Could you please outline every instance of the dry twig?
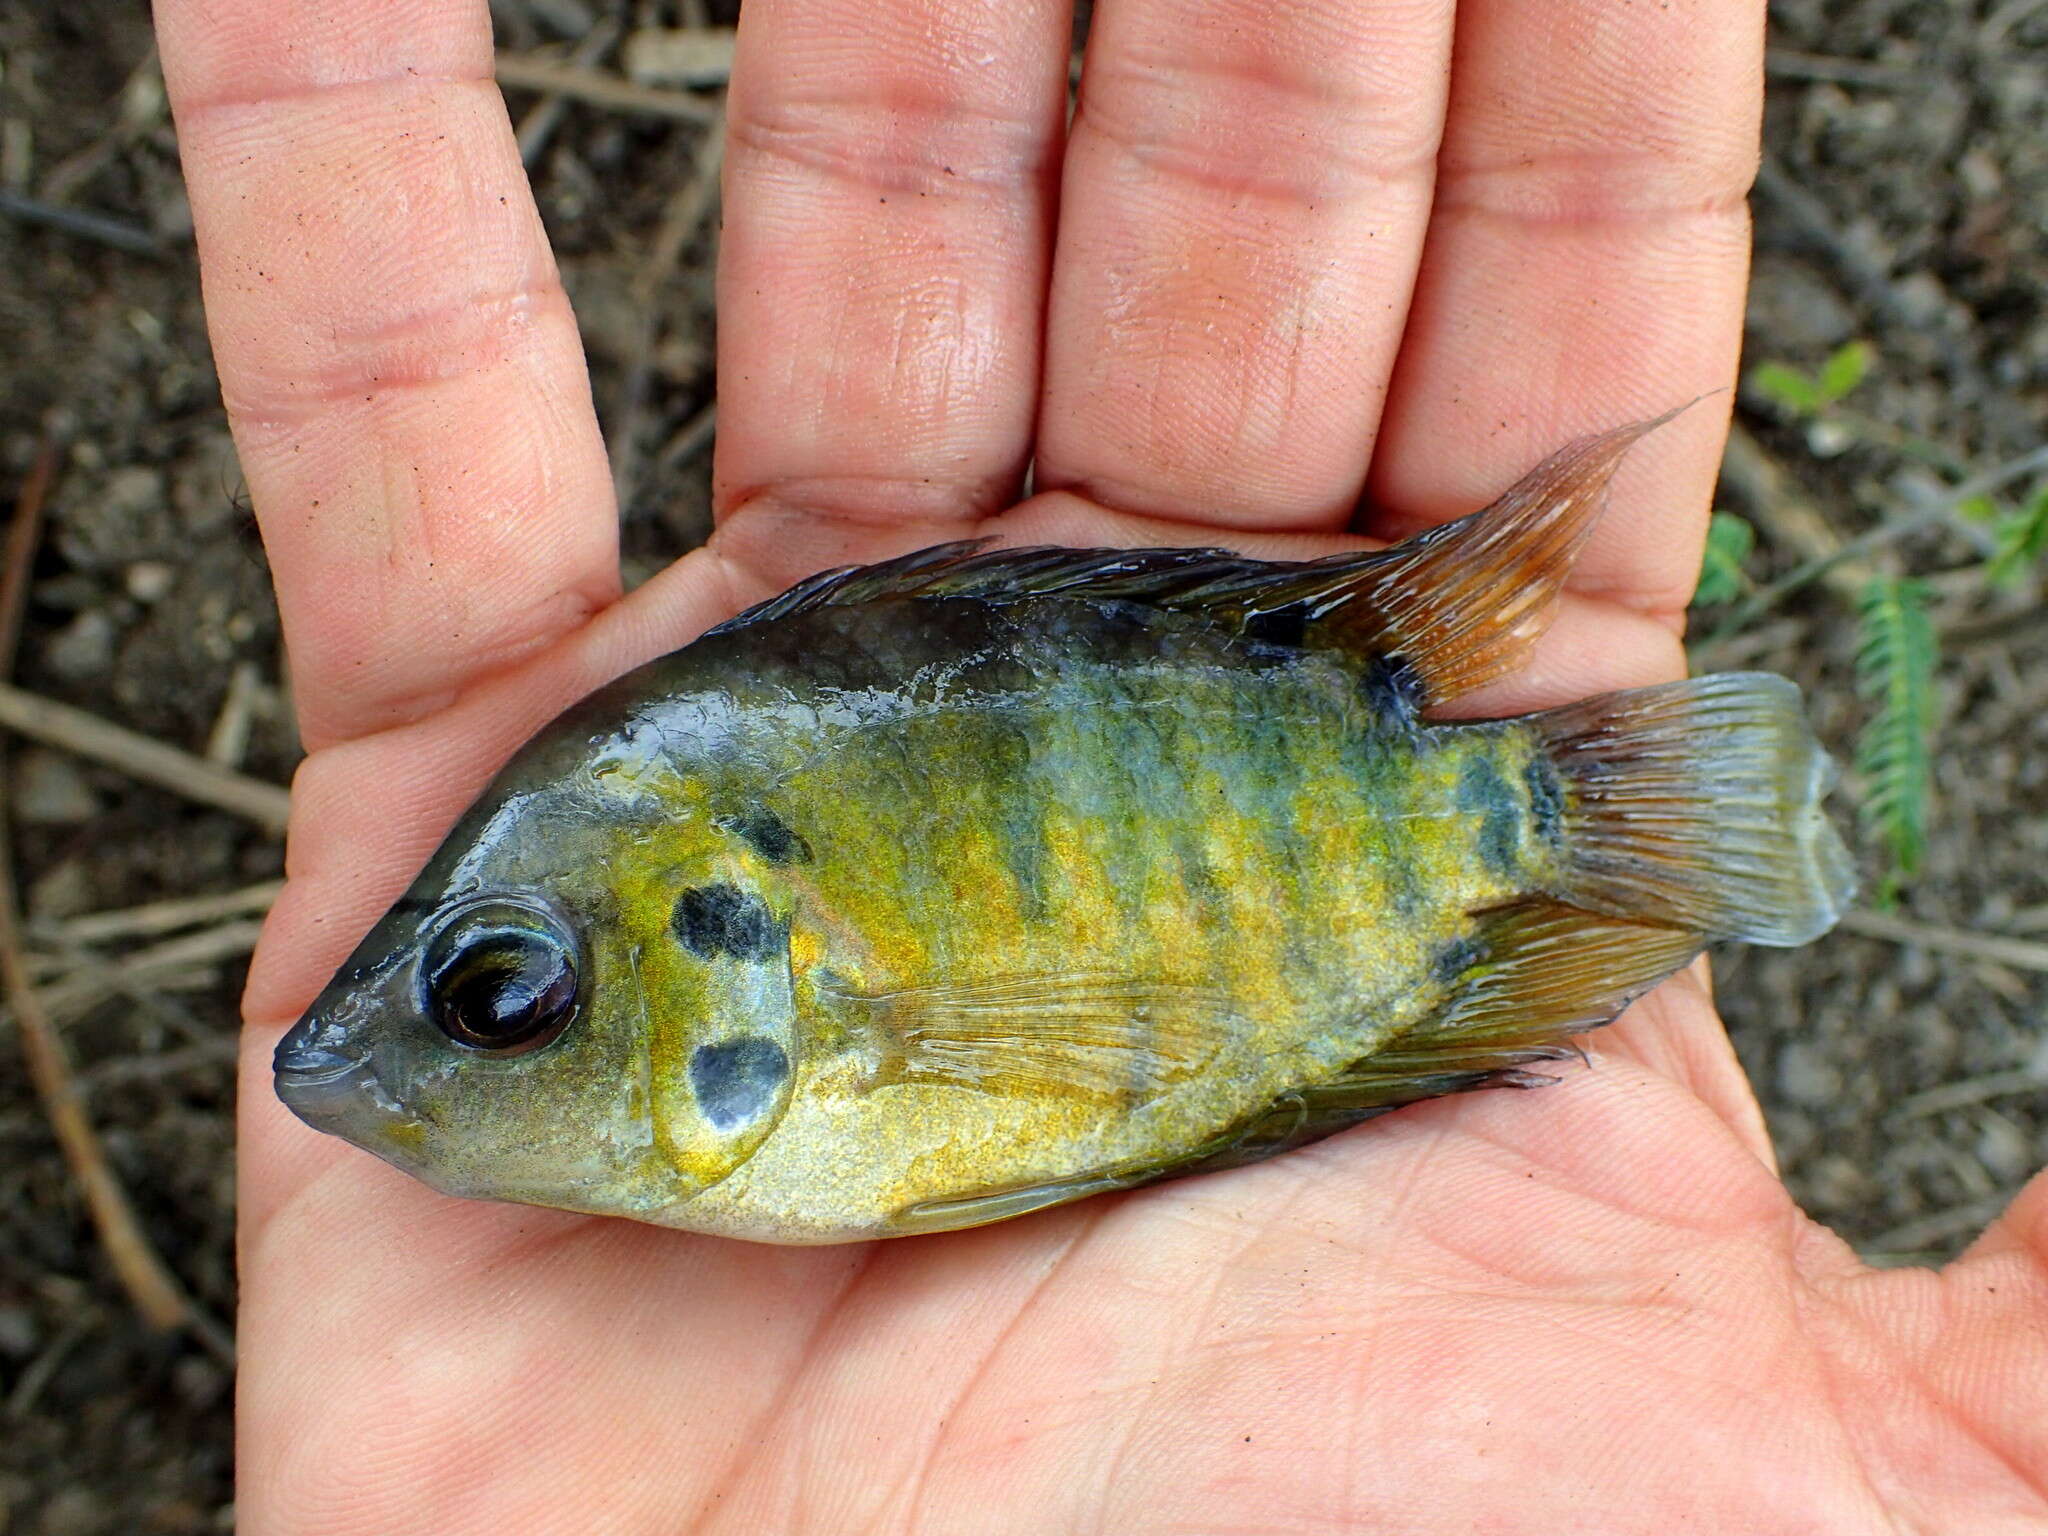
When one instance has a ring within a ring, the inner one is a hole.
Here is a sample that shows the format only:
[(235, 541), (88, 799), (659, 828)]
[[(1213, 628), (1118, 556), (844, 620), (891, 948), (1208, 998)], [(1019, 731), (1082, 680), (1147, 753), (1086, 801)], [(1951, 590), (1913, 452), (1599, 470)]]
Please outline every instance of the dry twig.
[(1841, 928), (1862, 935), (2038, 972), (2048, 972), (2048, 944), (1930, 924), (1889, 914), (1857, 909), (1842, 915)]
[(87, 945), (111, 940), (156, 936), (228, 918), (260, 915), (268, 910), (283, 887), (283, 880), (268, 880), (223, 893), (171, 899), (81, 915), (51, 926), (49, 937), (56, 943), (68, 946)]
[(1836, 595), (1852, 603), (1875, 569), (1864, 560), (1838, 560), (1844, 540), (1820, 510), (1739, 421), (1731, 424), (1721, 467), (1722, 484), (1736, 493), (1752, 520), (1760, 526), (1773, 544), (1800, 560), (1825, 564), (1820, 580)]
[(103, 764), (132, 777), (244, 817), (272, 831), (283, 831), (289, 814), (289, 791), (225, 768), (72, 707), (0, 682), (0, 727)]
[(1938, 1085), (1903, 1099), (1890, 1113), (1889, 1120), (1902, 1121), (1930, 1116), (1973, 1106), (1994, 1098), (2048, 1092), (2048, 1081), (2023, 1067)]
[(1762, 587), (1737, 604), (1700, 643), (1698, 649), (1708, 648), (1736, 633), (1787, 596), (1820, 579), (1835, 568), (1905, 538), (1950, 521), (1963, 504), (2048, 468), (2048, 445), (2044, 445), (1962, 481), (1908, 515), (1892, 518), (1839, 545), (1831, 554), (1806, 560), (1782, 577)]
[(161, 259), (167, 254), (164, 242), (148, 229), (106, 215), (47, 202), (0, 189), (0, 216), (92, 241), (129, 254)]
[(601, 108), (623, 113), (650, 115), (708, 124), (720, 111), (718, 104), (683, 92), (639, 85), (612, 75), (540, 55), (500, 52), (496, 57), (496, 78), (501, 86), (561, 95)]
[(208, 739), (204, 755), (207, 761), (230, 770), (238, 769), (245, 758), (254, 719), (267, 690), (254, 663), (245, 659), (236, 663), (230, 674), (229, 684)]
[(1914, 71), (1873, 63), (1865, 60), (1817, 54), (1782, 48), (1769, 48), (1766, 54), (1766, 75), (1772, 79), (1811, 82), (1817, 81), (1880, 88), (1907, 88), (1917, 83)]
[[(12, 850), (6, 818), (0, 816), (0, 977), (16, 1020), (24, 1056), (53, 1133), (83, 1197), (109, 1261), (146, 1323), (157, 1329), (192, 1327), (202, 1338), (218, 1344), (221, 1329), (206, 1322), (145, 1235), (85, 1108), (67, 1050), (29, 976), (12, 868)], [(42, 507), (56, 469), (56, 443), (48, 439), (19, 496), (7, 543), (7, 563), (0, 575), (0, 679), (11, 675), (25, 607), (29, 572), (39, 535)]]
[(729, 81), (734, 55), (735, 32), (729, 28), (698, 28), (664, 29), (649, 28), (636, 31), (626, 42), (623, 61), (627, 76), (644, 85), (679, 86), (699, 89), (721, 87)]
[(663, 444), (655, 456), (658, 469), (665, 472), (681, 468), (693, 460), (711, 444), (715, 436), (717, 413), (715, 398), (703, 406)]
[(725, 119), (722, 109), (700, 140), (689, 175), (670, 198), (647, 257), (632, 281), (632, 295), (648, 314), (637, 349), (626, 370), (618, 421), (607, 435), (611, 439), (615, 488), (622, 517), (629, 514), (641, 478), (640, 429), (652, 374), (656, 341), (662, 329), (658, 300), (683, 251), (711, 211), (718, 196), (725, 145)]
[(121, 991), (128, 984), (241, 957), (252, 951), (263, 927), (259, 919), (235, 919), (128, 954), (110, 965), (96, 956), (84, 963), (68, 963), (61, 958), (45, 961), (42, 969), (58, 979), (43, 988), (43, 1000), (47, 1013), (60, 1017), (86, 1009)]
[[(523, 163), (530, 168), (535, 165), (566, 110), (568, 98), (560, 92), (548, 92), (526, 112), (517, 125), (515, 136)], [(597, 23), (578, 43), (568, 57), (568, 63), (574, 68), (589, 69), (601, 63), (618, 39), (621, 28), (616, 20), (607, 18)]]
[(1993, 1197), (1945, 1209), (1907, 1222), (1859, 1246), (1866, 1260), (1875, 1263), (1905, 1263), (1936, 1252), (1954, 1239), (1980, 1231), (2005, 1212), (2006, 1202), (2003, 1197)]

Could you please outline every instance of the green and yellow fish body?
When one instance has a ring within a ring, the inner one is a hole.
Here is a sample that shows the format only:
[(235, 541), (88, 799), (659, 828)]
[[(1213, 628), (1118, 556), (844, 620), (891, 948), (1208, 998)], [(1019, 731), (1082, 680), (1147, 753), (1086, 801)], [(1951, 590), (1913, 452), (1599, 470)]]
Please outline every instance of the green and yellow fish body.
[(1631, 428), (1572, 445), (1486, 512), (1381, 554), (1277, 567), (1214, 551), (938, 551), (814, 579), (578, 705), (509, 767), (278, 1051), (279, 1089), (297, 1112), (445, 1188), (771, 1241), (814, 1242), (940, 1230), (1273, 1154), (1422, 1097), (1514, 1083), (1721, 935), (1797, 943), (1830, 925), (1849, 890), (1844, 854), (1817, 808), (1827, 769), (1783, 680), (1743, 674), (1616, 695), (1521, 720), (1433, 724), (1425, 711), (1510, 667), (1536, 631)]

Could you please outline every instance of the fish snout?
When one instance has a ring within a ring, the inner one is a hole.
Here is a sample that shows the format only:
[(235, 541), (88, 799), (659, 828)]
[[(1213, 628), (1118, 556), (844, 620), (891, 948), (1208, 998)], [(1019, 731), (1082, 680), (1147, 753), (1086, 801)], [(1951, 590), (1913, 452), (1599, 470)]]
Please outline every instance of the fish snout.
[(334, 1115), (359, 1094), (369, 1073), (369, 1063), (364, 1057), (334, 1050), (318, 1042), (317, 1037), (301, 1025), (288, 1032), (280, 1041), (273, 1057), (274, 1083), (280, 1099), (300, 1117), (317, 1126)]

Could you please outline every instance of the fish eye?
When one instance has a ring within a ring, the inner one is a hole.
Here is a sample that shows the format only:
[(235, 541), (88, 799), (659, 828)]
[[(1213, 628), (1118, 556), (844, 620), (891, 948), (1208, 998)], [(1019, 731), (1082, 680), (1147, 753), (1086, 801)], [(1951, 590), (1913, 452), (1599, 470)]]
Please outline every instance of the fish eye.
[(461, 906), (443, 919), (427, 944), (421, 974), (424, 1013), (449, 1039), (473, 1050), (513, 1056), (542, 1047), (559, 1036), (574, 1014), (579, 988), (578, 959), (573, 939), (559, 919), (536, 905), (500, 897)]

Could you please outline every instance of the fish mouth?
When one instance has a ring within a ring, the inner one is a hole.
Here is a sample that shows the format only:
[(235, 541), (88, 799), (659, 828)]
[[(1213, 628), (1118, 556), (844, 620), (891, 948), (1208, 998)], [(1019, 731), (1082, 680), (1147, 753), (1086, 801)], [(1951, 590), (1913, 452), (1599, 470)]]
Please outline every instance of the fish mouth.
[(335, 1052), (296, 1038), (295, 1030), (282, 1038), (273, 1057), (274, 1085), (280, 1099), (296, 1114), (316, 1126), (334, 1119), (351, 1101), (359, 1101), (363, 1088), (371, 1076), (368, 1060)]

